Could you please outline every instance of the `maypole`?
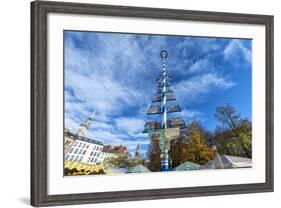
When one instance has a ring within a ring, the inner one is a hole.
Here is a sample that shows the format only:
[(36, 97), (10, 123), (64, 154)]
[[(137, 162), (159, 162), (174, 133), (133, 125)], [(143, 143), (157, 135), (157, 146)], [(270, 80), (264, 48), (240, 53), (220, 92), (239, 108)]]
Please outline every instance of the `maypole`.
[(162, 116), (162, 123), (163, 135), (160, 141), (160, 148), (162, 152), (161, 155), (161, 171), (169, 171), (169, 157), (168, 152), (169, 150), (169, 146), (167, 138), (167, 109), (166, 100), (167, 102), (166, 93), (166, 63), (166, 59), (168, 55), (167, 51), (163, 50), (162, 50), (160, 54), (160, 55), (162, 59), (163, 66), (162, 67), (162, 102), (161, 106)]
[(159, 135), (159, 145), (161, 152), (160, 159), (161, 157), (161, 171), (169, 171), (169, 158), (170, 140), (176, 138), (179, 134), (179, 129), (185, 127), (185, 121), (180, 117), (176, 117), (168, 118), (167, 114), (170, 113), (180, 112), (181, 110), (178, 104), (175, 103), (176, 99), (173, 90), (171, 90), (169, 82), (171, 79), (166, 69), (166, 60), (168, 56), (168, 52), (165, 50), (160, 51), (160, 56), (162, 60), (162, 70), (160, 74), (156, 79), (157, 85), (157, 91), (153, 98), (151, 103), (148, 108), (147, 115), (157, 114), (161, 114), (161, 121), (154, 121), (146, 122), (145, 127), (144, 133), (148, 132), (151, 140), (155, 133)]

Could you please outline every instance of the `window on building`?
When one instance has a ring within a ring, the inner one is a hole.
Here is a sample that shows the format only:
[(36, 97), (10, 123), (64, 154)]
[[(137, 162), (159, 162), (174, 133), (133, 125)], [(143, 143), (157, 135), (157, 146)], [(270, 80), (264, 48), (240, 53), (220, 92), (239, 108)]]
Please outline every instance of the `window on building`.
[(74, 153), (75, 155), (78, 151), (78, 149), (75, 149)]
[(96, 152), (95, 151), (94, 156), (96, 156)]
[(68, 159), (70, 155), (67, 154), (65, 158), (65, 160), (69, 160)]
[(79, 141), (78, 147), (81, 147), (82, 143), (80, 142)]
[(89, 162), (91, 158), (89, 157), (88, 156), (87, 162)]
[(94, 160), (94, 158), (92, 158), (91, 161), (92, 163)]
[(91, 157), (93, 154), (93, 150), (90, 154)]
[(94, 146), (93, 149), (94, 151), (96, 148), (96, 146)]
[(84, 156), (80, 156), (79, 161), (82, 161), (83, 157)]
[(69, 152), (70, 153), (72, 153), (74, 149), (75, 148), (71, 148)]
[(97, 158), (95, 158), (94, 162), (97, 162)]
[(86, 144), (84, 143), (82, 147), (83, 148), (85, 148)]
[(82, 149), (80, 149), (78, 153), (79, 154), (81, 154), (82, 153)]
[(76, 142), (72, 145), (75, 146), (76, 146), (78, 142)]
[(86, 151), (85, 149), (83, 152), (83, 155), (85, 155)]
[(87, 145), (86, 148), (87, 150), (89, 147), (89, 145)]
[(72, 155), (69, 160), (70, 161), (72, 161), (74, 157), (74, 155)]
[(79, 157), (80, 156), (76, 156), (74, 161), (77, 161)]
[(100, 154), (100, 153), (98, 153), (97, 155), (99, 158)]

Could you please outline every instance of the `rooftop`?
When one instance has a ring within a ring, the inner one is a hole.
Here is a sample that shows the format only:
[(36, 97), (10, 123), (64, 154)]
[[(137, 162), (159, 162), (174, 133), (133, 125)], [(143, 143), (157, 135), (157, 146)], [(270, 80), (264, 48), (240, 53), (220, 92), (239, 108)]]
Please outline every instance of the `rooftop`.
[(87, 142), (95, 144), (101, 145), (103, 146), (104, 144), (100, 141), (92, 139), (85, 137), (79, 136), (75, 134), (71, 133), (73, 132), (67, 131), (65, 129), (64, 135), (69, 136), (71, 138)]
[(127, 147), (122, 145), (116, 146), (108, 145), (106, 145), (104, 146), (102, 151), (104, 152), (113, 153), (122, 154), (126, 154), (127, 152)]

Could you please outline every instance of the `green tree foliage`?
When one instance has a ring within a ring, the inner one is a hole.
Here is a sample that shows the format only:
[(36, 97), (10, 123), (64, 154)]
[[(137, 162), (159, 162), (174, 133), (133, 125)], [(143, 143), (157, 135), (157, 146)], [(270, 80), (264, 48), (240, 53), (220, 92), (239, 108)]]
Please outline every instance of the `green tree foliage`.
[(110, 158), (105, 160), (104, 162), (105, 164), (115, 168), (128, 168), (133, 167), (140, 164), (143, 165), (144, 165), (144, 160), (143, 160), (139, 158), (131, 158), (123, 157), (120, 157), (116, 158)]
[(185, 138), (186, 139), (179, 139), (171, 141), (170, 157), (172, 161), (172, 168), (173, 168), (187, 161), (193, 162), (199, 164), (203, 164), (209, 161), (210, 160), (214, 159), (215, 155), (215, 154), (214, 150), (210, 147), (206, 141), (210, 135), (211, 133), (204, 130), (199, 123), (200, 122), (194, 121), (189, 124), (185, 133), (181, 136)]
[(236, 156), (252, 158), (252, 129), (251, 122), (246, 119), (242, 119), (240, 115), (236, 113), (234, 107), (229, 105), (225, 106), (220, 106), (216, 108), (215, 118), (219, 121), (221, 125), (216, 128), (215, 135), (218, 151), (221, 154), (226, 154)]

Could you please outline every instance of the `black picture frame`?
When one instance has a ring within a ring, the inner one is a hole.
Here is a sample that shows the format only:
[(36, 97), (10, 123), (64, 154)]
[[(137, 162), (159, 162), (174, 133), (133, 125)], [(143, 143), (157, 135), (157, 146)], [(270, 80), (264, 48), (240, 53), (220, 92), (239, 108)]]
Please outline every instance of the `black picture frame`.
[[(272, 192), (274, 184), (273, 179), (273, 98), (273, 31), (274, 17), (269, 15), (262, 15), (197, 11), (166, 9), (118, 6), (59, 2), (35, 1), (31, 3), (31, 205), (36, 206), (66, 205), (75, 204), (94, 203), (156, 199), (186, 197), (249, 193), (266, 192)], [(265, 173), (267, 182), (263, 183), (229, 185), (177, 188), (145, 190), (125, 191), (94, 193), (86, 193), (59, 195), (48, 195), (47, 190), (47, 120), (48, 116), (47, 105), (48, 102), (47, 89), (47, 17), (48, 13), (58, 13), (115, 16), (166, 19), (212, 22), (219, 22), (249, 24), (264, 25), (266, 33), (266, 66), (265, 64), (266, 74), (265, 80), (266, 86), (266, 147), (266, 168)]]

